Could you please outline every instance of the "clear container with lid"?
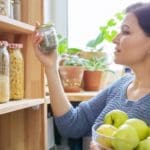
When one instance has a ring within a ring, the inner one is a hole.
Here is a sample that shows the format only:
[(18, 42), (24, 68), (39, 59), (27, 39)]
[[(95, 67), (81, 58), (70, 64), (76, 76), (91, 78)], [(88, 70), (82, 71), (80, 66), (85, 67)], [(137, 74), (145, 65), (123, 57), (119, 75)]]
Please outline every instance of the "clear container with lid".
[(6, 102), (9, 101), (10, 91), (9, 74), (9, 54), (7, 50), (8, 42), (4, 41), (0, 41), (0, 103)]
[(44, 53), (49, 53), (53, 50), (57, 48), (57, 36), (56, 31), (54, 25), (50, 24), (46, 24), (39, 26), (37, 30), (43, 37), (43, 41), (41, 42), (39, 46), (41, 51)]
[(11, 0), (0, 0), (0, 15), (9, 16), (10, 16), (10, 8)]
[(10, 61), (10, 99), (13, 100), (19, 100), (24, 98), (24, 60), (22, 55), (21, 50), (23, 47), (24, 46), (20, 43), (10, 43), (9, 45)]

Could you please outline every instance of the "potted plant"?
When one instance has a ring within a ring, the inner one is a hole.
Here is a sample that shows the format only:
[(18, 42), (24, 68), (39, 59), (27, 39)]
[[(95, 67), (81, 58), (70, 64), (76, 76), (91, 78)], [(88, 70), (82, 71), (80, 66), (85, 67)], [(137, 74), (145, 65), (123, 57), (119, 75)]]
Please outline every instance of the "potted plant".
[(80, 92), (81, 90), (81, 85), (83, 77), (84, 70), (83, 65), (83, 63), (84, 59), (79, 57), (80, 56), (74, 55), (69, 56), (67, 59), (64, 60), (62, 65), (60, 67), (59, 65), (59, 70), (62, 82), (65, 92)]
[(83, 63), (84, 59), (79, 57), (78, 54), (81, 50), (77, 48), (68, 48), (68, 43), (67, 39), (59, 35), (58, 53), (59, 54), (61, 58), (60, 57), (59, 67), (59, 71), (62, 83), (65, 92), (80, 92), (81, 90), (81, 85), (83, 77), (84, 70), (83, 65)]
[(117, 33), (116, 25), (122, 20), (124, 14), (122, 12), (118, 12), (120, 13), (115, 14), (115, 16), (107, 21), (106, 25), (102, 26), (99, 27), (99, 33), (97, 37), (89, 41), (86, 46), (89, 50), (90, 48), (90, 52), (81, 52), (80, 56), (87, 59), (84, 64), (85, 65), (84, 78), (83, 76), (84, 86), (84, 90), (91, 91), (95, 91), (100, 89), (100, 87), (103, 75), (105, 74), (103, 73), (109, 71), (113, 72), (107, 68), (109, 68), (107, 56), (107, 53), (104, 52), (105, 43), (109, 43), (113, 40)]
[(103, 75), (104, 72), (109, 71), (114, 72), (110, 70), (109, 67), (108, 61), (106, 56), (101, 56), (103, 57), (93, 57), (89, 59), (87, 59), (84, 61), (84, 65), (85, 69), (83, 79), (84, 87), (83, 85), (84, 90), (89, 91), (96, 91), (100, 89), (100, 87)]

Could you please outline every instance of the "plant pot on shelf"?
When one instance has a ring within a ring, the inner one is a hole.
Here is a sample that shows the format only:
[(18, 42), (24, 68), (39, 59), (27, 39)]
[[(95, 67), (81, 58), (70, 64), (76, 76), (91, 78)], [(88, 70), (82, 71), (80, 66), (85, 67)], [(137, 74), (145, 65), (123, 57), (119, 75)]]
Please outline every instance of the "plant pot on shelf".
[(59, 71), (63, 87), (64, 87), (64, 91), (67, 92), (80, 92), (81, 90), (81, 85), (83, 77), (84, 69), (83, 67), (77, 66), (60, 66), (59, 69)]
[(83, 82), (84, 86), (83, 87), (85, 91), (98, 91), (99, 90), (101, 86), (99, 85), (101, 85), (101, 81), (103, 73), (103, 71), (92, 71), (86, 70), (84, 71)]

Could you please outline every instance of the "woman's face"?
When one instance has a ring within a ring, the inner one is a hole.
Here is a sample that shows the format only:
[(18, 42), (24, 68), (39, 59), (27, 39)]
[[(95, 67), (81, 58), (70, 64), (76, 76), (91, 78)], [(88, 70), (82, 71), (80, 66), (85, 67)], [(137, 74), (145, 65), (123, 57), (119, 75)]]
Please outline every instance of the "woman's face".
[(115, 61), (118, 65), (119, 64), (130, 66), (134, 66), (142, 63), (146, 61), (150, 55), (150, 37), (146, 36), (143, 31), (140, 27), (138, 23), (138, 21), (135, 15), (130, 13), (125, 17), (121, 27), (121, 31), (116, 37), (113, 41), (116, 45), (115, 52), (114, 51), (115, 57)]

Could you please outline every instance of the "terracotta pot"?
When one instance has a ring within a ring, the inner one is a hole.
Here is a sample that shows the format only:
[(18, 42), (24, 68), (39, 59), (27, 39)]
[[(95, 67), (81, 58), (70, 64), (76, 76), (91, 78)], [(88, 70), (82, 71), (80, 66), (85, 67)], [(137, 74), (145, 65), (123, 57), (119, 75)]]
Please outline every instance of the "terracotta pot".
[(85, 70), (84, 73), (83, 80), (84, 84), (83, 88), (84, 86), (84, 90), (89, 91), (96, 91), (100, 89), (100, 85), (102, 77), (103, 72), (101, 71), (91, 71)]
[(81, 85), (83, 77), (84, 69), (83, 67), (75, 66), (60, 66), (59, 69), (59, 71), (63, 87), (64, 87), (64, 91), (67, 92), (80, 92), (81, 90)]

